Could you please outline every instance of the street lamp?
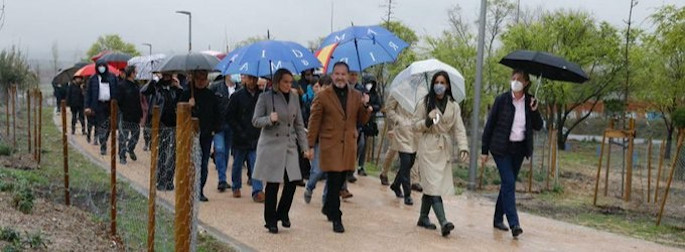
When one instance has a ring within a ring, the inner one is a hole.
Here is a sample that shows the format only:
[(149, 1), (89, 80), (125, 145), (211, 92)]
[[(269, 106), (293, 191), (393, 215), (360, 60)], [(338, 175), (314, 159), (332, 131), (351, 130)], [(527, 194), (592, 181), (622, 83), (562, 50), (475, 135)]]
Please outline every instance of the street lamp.
[(176, 11), (176, 13), (180, 14), (187, 15), (189, 19), (188, 18), (189, 24), (189, 40), (188, 44), (189, 48), (189, 53), (192, 49), (192, 44), (191, 40), (192, 36), (192, 25), (191, 27), (192, 17), (191, 12), (187, 11)]
[(148, 43), (143, 43), (142, 45), (149, 47), (149, 55), (152, 55), (152, 44)]

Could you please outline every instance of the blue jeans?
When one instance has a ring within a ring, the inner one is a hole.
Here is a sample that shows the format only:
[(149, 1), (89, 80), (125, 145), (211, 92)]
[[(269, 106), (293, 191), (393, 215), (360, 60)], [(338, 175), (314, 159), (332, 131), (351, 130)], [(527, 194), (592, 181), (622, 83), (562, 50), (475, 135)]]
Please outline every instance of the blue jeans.
[(524, 154), (508, 154), (506, 155), (493, 155), (494, 160), (498, 168), (501, 180), (501, 184), (499, 194), (497, 199), (494, 217), (494, 223), (503, 223), (503, 218), (505, 214), (511, 227), (520, 226), (516, 208), (515, 193), (516, 180), (518, 175), (524, 158)]
[(219, 182), (226, 182), (227, 180), (226, 174), (227, 170), (228, 160), (228, 155), (230, 152), (230, 147), (232, 144), (232, 133), (229, 128), (229, 130), (220, 131), (215, 134), (213, 139), (214, 145), (214, 149), (215, 157), (214, 161), (218, 174)]
[[(246, 160), (250, 174), (252, 174), (256, 158), (256, 150), (249, 150), (233, 149), (233, 158), (234, 158), (232, 170), (232, 180), (233, 184), (232, 188), (234, 192), (235, 191), (241, 189), (242, 185), (242, 165)], [(263, 187), (262, 182), (258, 180), (252, 179), (252, 194), (253, 196), (257, 193), (262, 191)]]

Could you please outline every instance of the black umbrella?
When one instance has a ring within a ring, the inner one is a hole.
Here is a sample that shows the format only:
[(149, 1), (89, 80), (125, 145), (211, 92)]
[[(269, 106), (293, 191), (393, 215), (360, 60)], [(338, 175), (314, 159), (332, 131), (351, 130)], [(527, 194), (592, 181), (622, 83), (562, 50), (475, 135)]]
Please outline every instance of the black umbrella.
[(175, 55), (168, 58), (157, 67), (154, 72), (172, 72), (189, 71), (196, 70), (217, 71), (213, 68), (220, 62), (215, 56), (199, 53), (190, 52), (192, 53)]
[(74, 64), (74, 66), (62, 70), (53, 78), (52, 83), (53, 84), (62, 84), (67, 83), (71, 80), (73, 76), (79, 69), (88, 64), (87, 62), (81, 62)]
[(509, 54), (500, 60), (500, 64), (516, 69), (520, 69), (533, 75), (552, 80), (571, 82), (578, 83), (582, 83), (590, 79), (588, 75), (576, 64), (550, 53), (524, 50), (518, 50)]
[(97, 60), (97, 62), (105, 62), (113, 66), (118, 69), (126, 68), (128, 60), (132, 58), (132, 56), (128, 54), (119, 52), (112, 52), (104, 55)]

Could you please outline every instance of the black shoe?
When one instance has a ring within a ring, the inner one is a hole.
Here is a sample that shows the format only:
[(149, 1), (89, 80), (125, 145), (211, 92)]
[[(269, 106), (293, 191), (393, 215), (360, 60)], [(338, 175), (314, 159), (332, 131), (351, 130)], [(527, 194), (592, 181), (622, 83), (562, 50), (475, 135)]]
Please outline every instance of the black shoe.
[(389, 185), (388, 177), (384, 175), (381, 174), (380, 176), (381, 184), (386, 186)]
[(231, 188), (231, 187), (227, 182), (223, 181), (221, 182), (219, 182), (217, 189), (221, 192), (225, 192), (225, 190)]
[(250, 186), (252, 186), (252, 179), (248, 179), (247, 184)]
[(419, 192), (423, 192), (423, 189), (421, 185), (417, 183), (415, 183), (411, 185), (411, 190), (413, 190)]
[(520, 226), (513, 226), (511, 229), (513, 237), (516, 238), (521, 234), (523, 233), (523, 231)]
[(120, 158), (120, 164), (125, 165), (127, 164), (127, 162), (126, 158)]
[(409, 206), (413, 205), (413, 199), (409, 196), (408, 196), (404, 198), (404, 203), (405, 205), (409, 205)]
[(173, 191), (174, 189), (174, 185), (175, 184), (171, 183), (169, 185), (168, 183), (165, 187), (165, 190), (168, 191)]
[(361, 176), (367, 176), (367, 174), (364, 169), (365, 168), (359, 168), (357, 172), (358, 175)]
[(443, 225), (442, 224), (441, 230), (442, 236), (445, 237), (449, 235), (451, 231), (455, 228), (453, 224), (450, 222), (448, 222)]
[(88, 144), (89, 142), (90, 144), (91, 140), (90, 136), (86, 136), (86, 140)]
[(403, 194), (401, 190), (397, 184), (392, 184), (390, 187), (391, 190), (394, 191), (395, 194), (397, 198), (402, 198), (403, 196)]
[(298, 186), (302, 187), (306, 186), (306, 183), (302, 180), (297, 181), (295, 182), (296, 186)]
[(353, 173), (348, 173), (347, 180), (350, 183), (354, 183), (358, 180), (357, 179), (354, 175)]
[(344, 233), (345, 230), (343, 225), (341, 221), (333, 221), (333, 231), (336, 233)]
[(137, 158), (134, 152), (133, 151), (129, 151), (131, 152), (127, 152), (129, 153), (129, 158), (130, 156), (131, 160), (136, 161), (137, 159)]
[(100, 155), (104, 155), (102, 156), (106, 155), (106, 149), (101, 149), (100, 151)]
[(71, 135), (75, 135), (75, 130), (72, 130), (71, 133)]
[(496, 229), (503, 231), (509, 231), (509, 229), (505, 224), (500, 222), (501, 223), (496, 223), (492, 226)]
[(436, 230), (437, 228), (437, 226), (435, 224), (431, 223), (429, 219), (427, 217), (424, 219), (420, 218), (418, 222), (417, 221), (417, 226), (425, 228), (431, 230)]
[(208, 199), (205, 195), (201, 194), (199, 198), (200, 201), (203, 202), (207, 202), (208, 200)]
[(264, 225), (265, 228), (267, 228), (269, 233), (276, 234), (278, 233), (278, 227), (275, 225)]
[(289, 217), (283, 217), (285, 218), (280, 218), (281, 223), (284, 228), (290, 228), (291, 226), (291, 221), (290, 223)]

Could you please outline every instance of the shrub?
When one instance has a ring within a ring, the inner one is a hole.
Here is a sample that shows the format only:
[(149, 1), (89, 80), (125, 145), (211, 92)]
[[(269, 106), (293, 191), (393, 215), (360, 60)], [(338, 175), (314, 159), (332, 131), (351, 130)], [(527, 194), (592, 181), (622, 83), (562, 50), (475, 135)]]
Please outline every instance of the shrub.
[(20, 240), (20, 233), (9, 227), (5, 227), (1, 229), (0, 230), (0, 240), (8, 242), (12, 244), (18, 243)]
[(680, 129), (685, 128), (685, 107), (683, 107), (676, 109), (672, 114), (672, 118), (674, 123), (676, 127)]
[(25, 214), (27, 214), (31, 213), (33, 206), (33, 201), (35, 198), (31, 189), (27, 187), (25, 187), (19, 190), (20, 191), (15, 192), (12, 203), (15, 208)]

